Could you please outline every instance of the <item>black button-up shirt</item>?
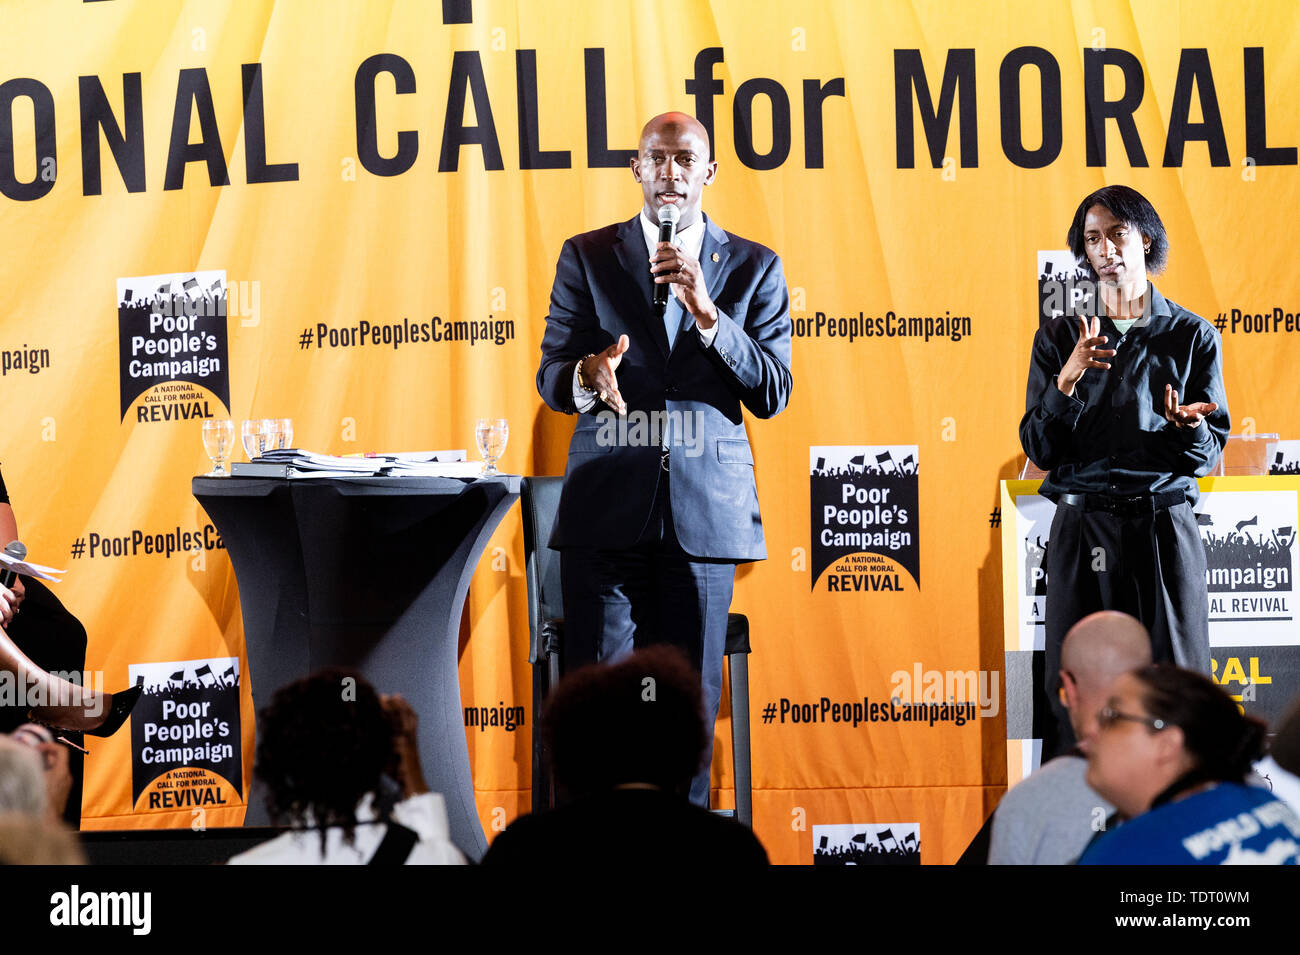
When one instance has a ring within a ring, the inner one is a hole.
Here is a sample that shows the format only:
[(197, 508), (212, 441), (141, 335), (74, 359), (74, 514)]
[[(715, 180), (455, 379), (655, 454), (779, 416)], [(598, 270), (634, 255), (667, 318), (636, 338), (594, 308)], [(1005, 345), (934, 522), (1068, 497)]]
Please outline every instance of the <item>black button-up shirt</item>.
[[(1220, 336), (1212, 325), (1193, 313), (1167, 300), (1149, 283), (1150, 312), (1121, 335), (1109, 316), (1101, 316), (1100, 329), (1109, 341), (1101, 347), (1117, 349), (1108, 369), (1088, 368), (1070, 397), (1059, 391), (1056, 380), (1078, 341), (1078, 319), (1069, 315), (1044, 322), (1035, 336), (1027, 386), (1026, 412), (1020, 424), (1021, 445), (1032, 462), (1049, 473), (1039, 492), (1055, 501), (1061, 493), (1088, 493), (1127, 497), (1182, 489), (1191, 503), (1199, 497), (1195, 478), (1207, 474), (1219, 459), (1231, 425), (1222, 378)], [(1195, 428), (1180, 429), (1163, 415), (1167, 383), (1177, 389), (1179, 405), (1213, 401), (1219, 407)]]

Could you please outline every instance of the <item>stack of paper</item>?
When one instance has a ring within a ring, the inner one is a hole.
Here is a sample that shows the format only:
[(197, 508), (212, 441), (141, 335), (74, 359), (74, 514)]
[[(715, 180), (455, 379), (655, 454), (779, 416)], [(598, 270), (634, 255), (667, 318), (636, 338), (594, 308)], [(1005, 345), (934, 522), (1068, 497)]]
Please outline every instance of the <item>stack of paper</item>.
[(300, 479), (313, 478), (375, 476), (430, 476), (464, 478), (474, 478), (480, 475), (482, 464), (466, 462), (466, 450), (404, 452), (340, 456), (321, 454), (298, 449), (269, 450), (249, 464), (236, 463), (232, 469), (234, 476), (275, 476)]

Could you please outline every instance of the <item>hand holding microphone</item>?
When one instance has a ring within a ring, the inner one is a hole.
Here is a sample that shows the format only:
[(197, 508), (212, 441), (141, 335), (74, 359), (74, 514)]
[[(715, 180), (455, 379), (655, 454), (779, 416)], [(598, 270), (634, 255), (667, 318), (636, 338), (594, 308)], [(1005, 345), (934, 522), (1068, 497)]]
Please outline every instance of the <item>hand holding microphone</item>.
[(717, 321), (717, 312), (707, 290), (699, 261), (674, 244), (676, 224), (680, 214), (675, 204), (667, 203), (660, 207), (658, 214), (660, 222), (659, 242), (649, 262), (654, 284), (654, 306), (661, 314), (666, 307), (670, 288), (701, 328), (708, 329)]
[[(673, 245), (680, 212), (675, 203), (666, 203), (658, 209), (659, 232), (658, 239), (659, 246), (656, 250), (655, 256), (651, 258), (651, 271), (655, 281), (659, 282), (659, 276), (656, 272), (656, 264), (661, 261), (660, 256), (663, 244)], [(661, 312), (667, 305), (669, 290), (668, 284), (655, 284), (653, 291), (653, 305)]]

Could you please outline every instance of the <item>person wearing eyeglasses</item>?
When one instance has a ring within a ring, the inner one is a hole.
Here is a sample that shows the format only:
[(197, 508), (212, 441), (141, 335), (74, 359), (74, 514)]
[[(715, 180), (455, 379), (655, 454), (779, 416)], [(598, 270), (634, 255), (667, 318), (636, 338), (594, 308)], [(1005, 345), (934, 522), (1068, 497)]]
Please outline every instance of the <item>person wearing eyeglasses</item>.
[(1246, 776), (1263, 749), (1265, 726), (1260, 720), (1241, 714), (1235, 702), (1205, 675), (1158, 664), (1119, 677), (1098, 717), (1100, 728), (1090, 750), (1086, 782), (1116, 806), (1118, 819), (1127, 820), (1096, 838), (1078, 861), (1080, 865), (1237, 864), (1300, 865), (1300, 815), (1266, 789), (1245, 785)]

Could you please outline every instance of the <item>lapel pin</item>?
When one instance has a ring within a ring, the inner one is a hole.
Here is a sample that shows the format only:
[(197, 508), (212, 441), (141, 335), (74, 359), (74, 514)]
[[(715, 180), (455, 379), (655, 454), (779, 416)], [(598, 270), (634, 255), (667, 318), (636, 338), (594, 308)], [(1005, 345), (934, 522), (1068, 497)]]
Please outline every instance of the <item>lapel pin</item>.
[(711, 256), (711, 260), (715, 263), (719, 261), (720, 257), (718, 253), (714, 252)]

